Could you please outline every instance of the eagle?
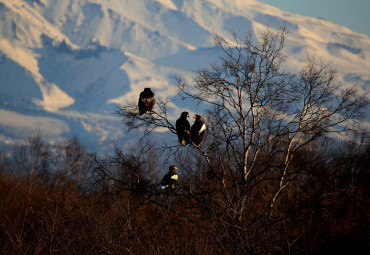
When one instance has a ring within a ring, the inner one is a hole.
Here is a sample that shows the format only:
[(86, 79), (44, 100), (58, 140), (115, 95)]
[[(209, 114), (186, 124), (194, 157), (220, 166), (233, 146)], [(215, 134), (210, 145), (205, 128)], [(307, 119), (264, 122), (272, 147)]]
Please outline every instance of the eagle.
[(173, 190), (175, 186), (176, 181), (178, 180), (178, 176), (175, 172), (175, 170), (178, 168), (174, 165), (171, 165), (168, 172), (163, 178), (161, 182), (161, 188), (164, 189), (168, 189)]
[(189, 113), (185, 111), (184, 111), (176, 122), (176, 129), (179, 142), (183, 145), (190, 143), (190, 124), (187, 119), (189, 117)]
[(194, 116), (193, 117), (195, 120), (191, 128), (191, 140), (195, 145), (199, 145), (202, 140), (205, 133), (206, 127), (206, 126), (202, 120), (202, 117), (199, 115), (197, 114)]
[(154, 94), (150, 88), (145, 88), (140, 94), (138, 105), (139, 109), (139, 115), (141, 115), (147, 112), (153, 111), (152, 110), (153, 108), (155, 103)]

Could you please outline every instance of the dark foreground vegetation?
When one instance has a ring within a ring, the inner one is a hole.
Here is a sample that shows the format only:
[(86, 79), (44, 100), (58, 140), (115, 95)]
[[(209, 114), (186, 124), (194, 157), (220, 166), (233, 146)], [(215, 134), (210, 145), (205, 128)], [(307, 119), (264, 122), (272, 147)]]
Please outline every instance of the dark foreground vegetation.
[[(188, 141), (173, 144), (153, 139), (158, 128), (165, 129), (176, 138), (178, 133), (173, 120), (168, 118), (168, 105), (179, 100), (175, 98), (163, 99), (156, 94), (154, 107), (141, 115), (136, 100), (116, 108), (127, 130), (142, 135), (138, 143), (123, 152), (118, 145), (110, 155), (87, 154), (75, 138), (54, 146), (47, 145), (39, 135), (31, 137), (28, 143), (15, 149), (12, 154), (0, 154), (0, 249), (2, 254), (369, 254), (369, 194), (370, 134), (362, 122), (363, 112), (369, 104), (367, 97), (357, 92), (356, 86), (343, 87), (337, 82), (335, 69), (319, 60), (314, 54), (307, 53), (307, 62), (298, 74), (289, 73), (283, 66), (285, 56), (282, 51), (286, 35), (285, 30), (274, 32), (267, 29), (258, 39), (250, 35), (243, 39), (234, 38), (234, 43), (216, 36), (215, 41), (221, 52), (220, 61), (197, 71), (192, 82), (178, 78), (178, 95), (188, 111), (198, 106), (207, 129), (195, 143), (193, 134)], [(170, 165), (176, 165), (179, 178), (173, 190), (161, 190), (158, 184)]]
[[(274, 186), (274, 176), (265, 176), (263, 181), (256, 183), (246, 202), (246, 212), (241, 224), (224, 201), (217, 182), (207, 174), (207, 170), (199, 161), (199, 170), (186, 173), (174, 194), (161, 194), (149, 180), (144, 178), (147, 165), (134, 154), (123, 155), (118, 149), (114, 155), (98, 160), (93, 156), (88, 156), (76, 139), (68, 140), (56, 150), (44, 144), (40, 137), (31, 137), (28, 144), (18, 148), (10, 158), (2, 153), (0, 164), (0, 249), (2, 254), (369, 254), (369, 179), (370, 149), (369, 144), (361, 150), (350, 144), (331, 144), (331, 153), (324, 153), (319, 149), (312, 148), (301, 153), (293, 162), (294, 168), (306, 171), (291, 181), (279, 200), (270, 223), (266, 227), (265, 220), (271, 190)], [(101, 171), (101, 167), (116, 173), (115, 182), (109, 183)]]

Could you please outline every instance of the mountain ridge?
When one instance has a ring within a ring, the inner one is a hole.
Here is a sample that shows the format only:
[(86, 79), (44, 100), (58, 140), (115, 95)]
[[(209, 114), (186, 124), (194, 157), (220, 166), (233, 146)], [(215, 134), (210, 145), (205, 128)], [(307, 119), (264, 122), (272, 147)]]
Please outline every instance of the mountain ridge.
[[(249, 32), (258, 36), (268, 25), (273, 31), (285, 25), (288, 31), (286, 46), (287, 68), (296, 71), (304, 64), (306, 49), (316, 52), (319, 57), (337, 66), (339, 80), (347, 86), (355, 82), (363, 93), (370, 90), (370, 38), (328, 21), (292, 14), (253, 0), (244, 1), (206, 0), (156, 0), (125, 1), (117, 0), (55, 0), (0, 0), (0, 88), (0, 143), (3, 148), (22, 142), (31, 130), (28, 117), (40, 120), (40, 128), (48, 139), (59, 141), (70, 135), (81, 137), (94, 150), (111, 150), (112, 140), (133, 139), (124, 133), (118, 117), (114, 116), (115, 105), (134, 100), (143, 88), (149, 86), (161, 97), (172, 98), (176, 96), (175, 76), (180, 75), (191, 78), (193, 69), (207, 65), (216, 59), (218, 50), (213, 43), (213, 32), (230, 40), (232, 28), (242, 34)], [(175, 120), (184, 106), (175, 101), (171, 106), (171, 118)], [(55, 132), (49, 123), (59, 123), (60, 127)], [(5, 120), (13, 117), (17, 122)], [(366, 121), (370, 121), (369, 113)]]

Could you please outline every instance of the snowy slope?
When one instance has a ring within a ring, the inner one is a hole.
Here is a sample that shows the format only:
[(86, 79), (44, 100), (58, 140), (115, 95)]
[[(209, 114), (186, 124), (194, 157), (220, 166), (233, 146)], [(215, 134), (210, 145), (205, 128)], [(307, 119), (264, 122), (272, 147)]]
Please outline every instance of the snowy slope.
[[(0, 146), (4, 148), (20, 142), (33, 131), (41, 130), (51, 142), (75, 135), (92, 150), (108, 151), (114, 140), (131, 139), (124, 133), (119, 119), (114, 115), (115, 105), (134, 100), (143, 88), (149, 86), (161, 97), (172, 97), (176, 95), (174, 77), (180, 75), (191, 78), (191, 71), (212, 62), (217, 56), (218, 50), (213, 44), (213, 32), (229, 38), (233, 29), (243, 33), (250, 32), (258, 34), (268, 25), (271, 29), (279, 29), (283, 24), (287, 27), (289, 34), (285, 50), (288, 56), (287, 66), (295, 71), (305, 61), (305, 48), (314, 49), (319, 56), (337, 66), (338, 78), (345, 84), (356, 82), (362, 91), (370, 91), (370, 38), (324, 20), (311, 18), (289, 13), (254, 0), (33, 0), (0, 0)], [(172, 106), (172, 119), (176, 119), (184, 106), (176, 102)]]

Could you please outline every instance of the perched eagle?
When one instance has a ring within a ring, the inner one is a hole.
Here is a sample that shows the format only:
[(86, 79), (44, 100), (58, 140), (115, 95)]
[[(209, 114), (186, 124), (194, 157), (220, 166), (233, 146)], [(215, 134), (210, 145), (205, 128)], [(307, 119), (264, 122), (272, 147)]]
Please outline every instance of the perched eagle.
[(206, 125), (203, 123), (202, 118), (200, 115), (196, 114), (196, 115), (192, 117), (195, 118), (195, 122), (193, 124), (191, 128), (191, 140), (194, 144), (199, 145), (202, 140), (206, 129)]
[(172, 164), (169, 168), (169, 172), (164, 176), (161, 182), (162, 187), (160, 188), (165, 189), (169, 188), (167, 189), (173, 190), (176, 182), (178, 180), (178, 176), (175, 172), (175, 170), (178, 168)]
[(145, 88), (140, 94), (138, 105), (139, 109), (139, 115), (141, 115), (144, 113), (152, 111), (153, 108), (155, 103), (154, 94), (151, 90), (150, 88)]
[(190, 124), (187, 119), (189, 117), (189, 113), (187, 112), (182, 112), (181, 116), (180, 117), (176, 122), (176, 129), (178, 137), (179, 142), (183, 145), (190, 143)]

